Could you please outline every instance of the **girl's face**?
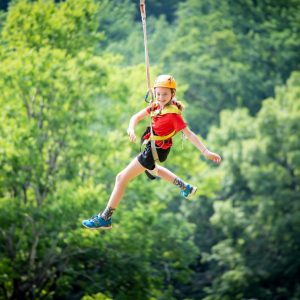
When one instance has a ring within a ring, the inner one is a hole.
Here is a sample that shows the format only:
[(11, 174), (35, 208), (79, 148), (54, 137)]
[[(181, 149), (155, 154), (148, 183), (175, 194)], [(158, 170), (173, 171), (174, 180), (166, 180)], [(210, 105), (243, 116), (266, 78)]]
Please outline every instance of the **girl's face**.
[(173, 96), (170, 88), (160, 87), (158, 87), (155, 89), (156, 93), (156, 99), (159, 103), (161, 106), (165, 106), (172, 98)]

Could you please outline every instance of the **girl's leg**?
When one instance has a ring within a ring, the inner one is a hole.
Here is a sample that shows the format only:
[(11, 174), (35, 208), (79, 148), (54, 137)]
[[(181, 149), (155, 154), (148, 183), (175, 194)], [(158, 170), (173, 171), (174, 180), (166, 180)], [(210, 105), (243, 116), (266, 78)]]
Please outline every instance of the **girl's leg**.
[(129, 182), (130, 181), (137, 176), (142, 173), (146, 170), (139, 162), (136, 157), (126, 168), (119, 173), (116, 177), (115, 185), (108, 202), (107, 206), (101, 215), (104, 219), (108, 219), (116, 208), (121, 200), (127, 186)]
[(159, 165), (156, 165), (157, 175), (165, 180), (169, 182), (174, 183), (174, 181), (177, 177), (176, 175), (166, 168)]
[(185, 182), (175, 174), (166, 168), (158, 165), (156, 165), (156, 168), (158, 176), (171, 183), (172, 183), (177, 186), (182, 190), (182, 195), (187, 198), (195, 194), (197, 190), (197, 188)]

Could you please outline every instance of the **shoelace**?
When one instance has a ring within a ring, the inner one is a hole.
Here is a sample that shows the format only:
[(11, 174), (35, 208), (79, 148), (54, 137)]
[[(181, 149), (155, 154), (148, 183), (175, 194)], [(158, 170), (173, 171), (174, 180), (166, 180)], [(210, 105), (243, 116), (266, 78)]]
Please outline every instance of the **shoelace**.
[(90, 220), (91, 221), (97, 220), (98, 222), (98, 217), (99, 219), (98, 215), (95, 215), (91, 217)]

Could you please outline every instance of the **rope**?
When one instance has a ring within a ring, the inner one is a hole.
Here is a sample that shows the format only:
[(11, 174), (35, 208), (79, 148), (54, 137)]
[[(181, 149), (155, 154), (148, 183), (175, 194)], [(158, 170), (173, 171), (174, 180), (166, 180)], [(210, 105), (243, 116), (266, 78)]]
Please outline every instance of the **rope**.
[[(142, 23), (143, 29), (144, 43), (145, 55), (146, 73), (148, 89), (148, 90), (147, 96), (145, 98), (146, 102), (149, 102), (148, 99), (149, 92), (151, 94), (150, 106), (154, 99), (153, 91), (151, 87), (150, 74), (149, 54), (148, 53), (147, 33), (146, 22), (146, 9), (145, 0), (140, 0), (140, 8)], [(151, 146), (151, 150), (154, 161), (154, 163), (159, 162), (159, 159), (158, 154), (156, 149), (155, 140), (150, 140)], [(150, 121), (150, 128), (151, 136), (153, 136), (152, 121)]]
[(150, 75), (150, 69), (149, 58), (148, 49), (147, 36), (146, 17), (146, 9), (145, 0), (140, 0), (140, 8), (142, 23), (143, 29), (144, 43), (145, 55), (146, 73), (148, 90), (147, 94), (145, 98), (146, 101), (149, 102), (148, 100), (149, 92), (151, 97), (150, 103), (152, 103), (154, 98), (153, 93), (151, 86)]

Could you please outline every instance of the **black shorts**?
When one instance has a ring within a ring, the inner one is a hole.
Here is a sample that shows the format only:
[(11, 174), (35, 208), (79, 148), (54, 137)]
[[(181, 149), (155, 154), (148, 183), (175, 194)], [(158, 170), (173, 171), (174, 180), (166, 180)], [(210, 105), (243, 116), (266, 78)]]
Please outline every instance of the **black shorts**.
[[(148, 142), (143, 152), (140, 153), (137, 158), (141, 165), (147, 169), (149, 170), (153, 170), (155, 167), (155, 165), (151, 149), (151, 142)], [(166, 160), (170, 151), (171, 147), (167, 149), (156, 148), (157, 152), (160, 162), (162, 162)]]

